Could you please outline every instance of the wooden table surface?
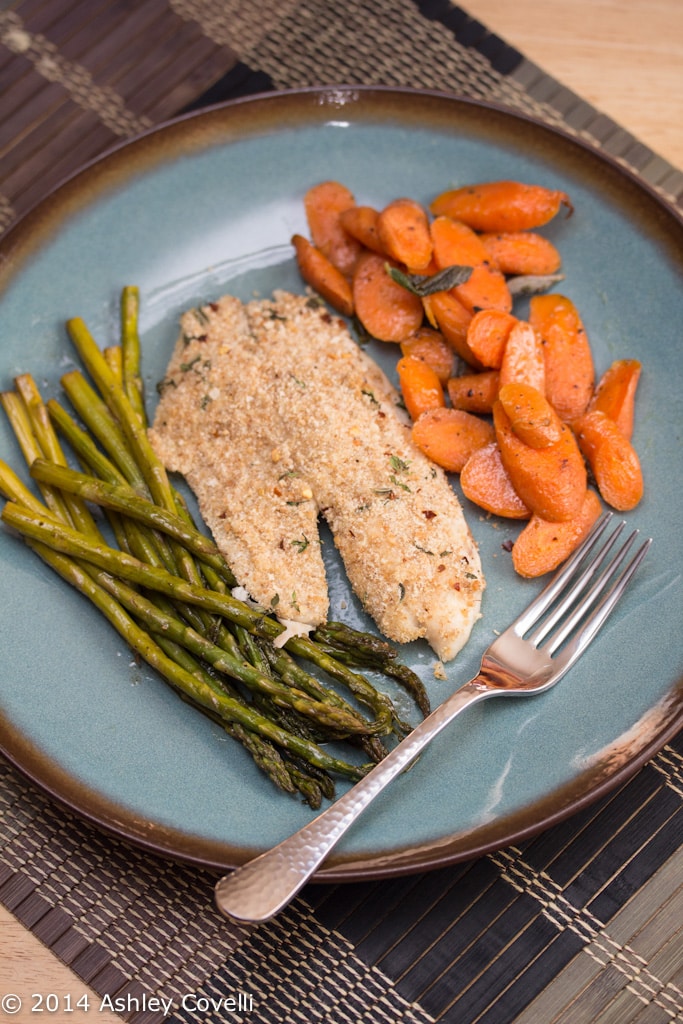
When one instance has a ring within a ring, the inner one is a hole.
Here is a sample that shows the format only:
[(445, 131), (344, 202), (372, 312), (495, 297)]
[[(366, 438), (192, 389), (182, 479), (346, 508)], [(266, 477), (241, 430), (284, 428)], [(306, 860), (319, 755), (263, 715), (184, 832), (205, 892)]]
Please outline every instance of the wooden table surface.
[[(463, 5), (467, 11), (549, 73), (634, 134), (640, 140), (677, 167), (683, 167), (683, 5), (677, 0), (532, 0), (465, 0)], [(34, 1021), (32, 993), (70, 995), (74, 1009), (66, 1018), (70, 1023), (90, 1019), (101, 1003), (99, 997), (91, 993), (88, 1013), (74, 1005), (89, 990), (0, 905), (0, 996), (10, 991), (22, 997), (24, 1007), (10, 1018), (17, 1022)], [(120, 1024), (120, 1017), (104, 1009), (96, 1018), (102, 1024)]]

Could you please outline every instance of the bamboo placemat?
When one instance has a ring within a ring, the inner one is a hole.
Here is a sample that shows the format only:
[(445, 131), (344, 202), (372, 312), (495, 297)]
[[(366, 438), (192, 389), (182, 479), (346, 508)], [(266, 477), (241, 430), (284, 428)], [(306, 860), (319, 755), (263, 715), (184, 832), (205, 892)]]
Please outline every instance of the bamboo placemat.
[[(57, 807), (4, 763), (0, 763), (0, 901), (122, 1016), (139, 1024), (221, 1021), (373, 1024), (440, 1021), (446, 1024), (620, 1024), (683, 1020), (682, 870), (683, 737), (676, 738), (620, 790), (526, 843), (454, 867), (398, 880), (308, 887), (284, 914), (265, 926), (231, 925), (215, 913), (210, 896), (214, 879), (203, 870), (162, 861), (109, 837)], [(0, 231), (4, 230), (63, 178), (112, 145), (185, 110), (270, 89), (341, 83), (434, 88), (506, 105), (574, 133), (621, 161), (680, 210), (683, 206), (683, 174), (447, 0), (350, 0), (334, 5), (318, 0), (143, 0), (26, 0), (0, 4)]]

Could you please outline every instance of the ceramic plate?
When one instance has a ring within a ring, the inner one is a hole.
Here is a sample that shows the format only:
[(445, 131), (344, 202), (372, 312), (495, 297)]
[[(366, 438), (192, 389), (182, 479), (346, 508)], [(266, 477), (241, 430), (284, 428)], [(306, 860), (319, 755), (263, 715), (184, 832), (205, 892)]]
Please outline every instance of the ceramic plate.
[[(563, 253), (566, 292), (576, 303), (589, 333), (599, 373), (616, 357), (637, 357), (643, 364), (634, 441), (644, 466), (646, 496), (627, 521), (655, 538), (653, 547), (634, 585), (595, 644), (558, 688), (529, 701), (489, 702), (470, 710), (433, 744), (414, 769), (391, 786), (343, 841), (318, 878), (345, 880), (423, 869), (480, 854), (542, 829), (602, 795), (653, 755), (680, 726), (683, 716), (681, 673), (683, 507), (680, 484), (683, 376), (680, 331), (683, 315), (681, 223), (665, 204), (614, 164), (569, 137), (502, 110), (437, 94), (390, 90), (334, 89), (254, 97), (173, 122), (109, 153), (59, 188), (5, 239), (0, 267), (0, 387), (9, 388), (15, 374), (31, 371), (46, 396), (60, 394), (59, 379), (75, 358), (63, 326), (67, 317), (82, 316), (102, 346), (117, 341), (119, 289), (134, 282), (141, 289), (145, 377), (152, 397), (174, 344), (180, 311), (230, 291), (244, 298), (279, 287), (302, 290), (288, 243), (293, 232), (307, 233), (301, 197), (311, 184), (331, 177), (347, 183), (360, 202), (377, 206), (404, 194), (426, 202), (447, 187), (484, 179), (509, 178), (536, 182), (568, 192), (576, 210), (569, 220), (560, 215), (545, 231)], [(104, 620), (3, 528), (0, 534), (1, 719), (3, 752), (17, 767), (56, 799), (109, 831), (152, 850), (210, 867), (230, 867), (269, 847), (310, 819), (310, 809), (277, 793), (219, 728), (184, 706), (161, 680), (137, 662)], [(408, 645), (401, 654), (426, 679), (434, 705), (476, 672), (481, 651), (540, 588), (515, 576), (505, 542), (514, 539), (520, 525), (487, 517), (465, 504), (488, 580), (481, 621), (443, 681), (434, 677), (434, 658), (423, 644)], [(364, 623), (327, 544), (333, 615)], [(1, 422), (0, 456), (24, 472), (14, 437)], [(385, 344), (374, 353), (391, 374), (396, 350)]]

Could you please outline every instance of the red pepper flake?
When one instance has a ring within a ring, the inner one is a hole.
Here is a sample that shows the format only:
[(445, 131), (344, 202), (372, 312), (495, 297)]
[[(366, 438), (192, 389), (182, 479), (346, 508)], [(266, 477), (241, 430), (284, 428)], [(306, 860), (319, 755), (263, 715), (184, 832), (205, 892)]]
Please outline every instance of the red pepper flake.
[(428, 509), (424, 510), (423, 511), (423, 515), (424, 515), (426, 519), (431, 520), (436, 517), (437, 514), (433, 511)]
[(501, 547), (507, 552), (511, 552), (513, 547), (513, 541), (509, 539), (502, 543)]

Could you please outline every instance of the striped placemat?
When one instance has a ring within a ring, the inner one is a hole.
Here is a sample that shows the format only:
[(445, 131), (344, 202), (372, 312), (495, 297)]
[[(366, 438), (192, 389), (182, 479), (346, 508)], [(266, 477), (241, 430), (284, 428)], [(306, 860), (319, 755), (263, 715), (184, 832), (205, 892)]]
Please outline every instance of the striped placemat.
[[(676, 738), (621, 789), (519, 847), (423, 875), (363, 883), (309, 886), (284, 914), (259, 928), (228, 923), (212, 909), (213, 876), (197, 868), (162, 861), (103, 834), (52, 803), (6, 764), (0, 761), (0, 901), (101, 997), (103, 1006), (138, 1024), (223, 1021), (377, 1024), (444, 1022), (448, 1024), (638, 1024), (683, 1020), (683, 855), (683, 737)], [(343, 5), (314, 0), (27, 0), (0, 4), (0, 80), (2, 91), (0, 158), (0, 232), (6, 229), (58, 182), (105, 149), (183, 111), (255, 92), (342, 82), (437, 89), (499, 103), (577, 134), (625, 164), (672, 204), (683, 210), (683, 174), (447, 0), (344, 0)]]

